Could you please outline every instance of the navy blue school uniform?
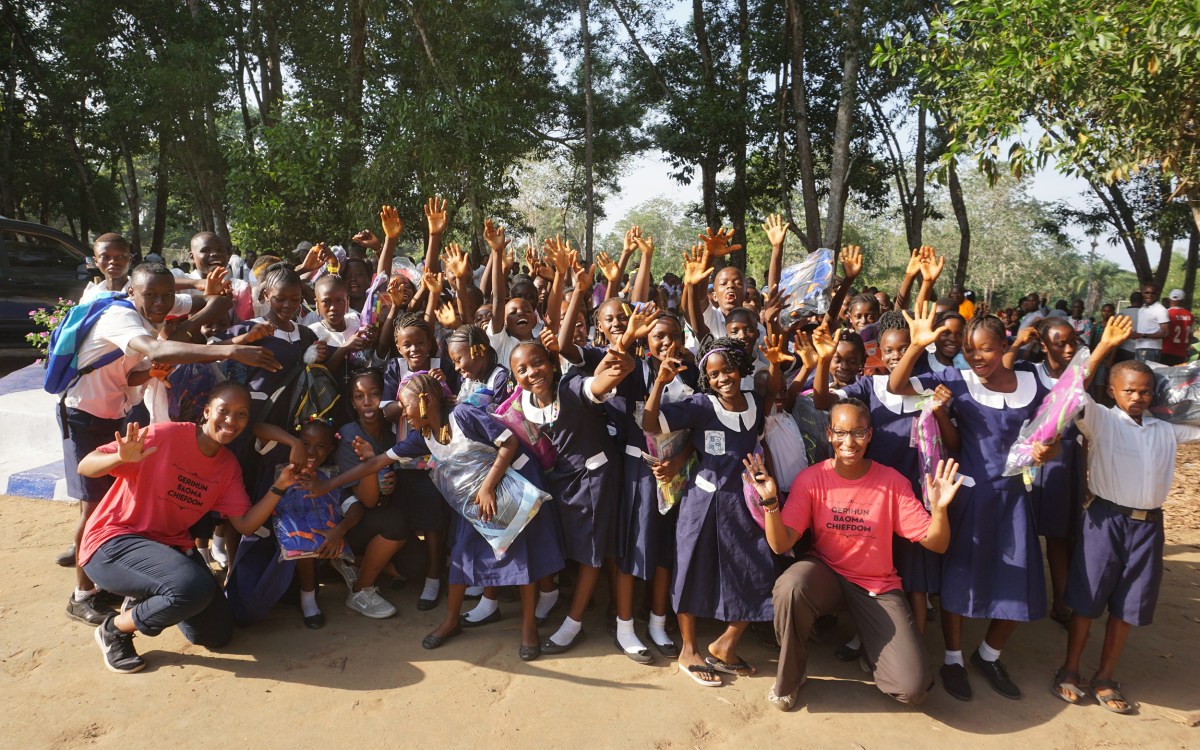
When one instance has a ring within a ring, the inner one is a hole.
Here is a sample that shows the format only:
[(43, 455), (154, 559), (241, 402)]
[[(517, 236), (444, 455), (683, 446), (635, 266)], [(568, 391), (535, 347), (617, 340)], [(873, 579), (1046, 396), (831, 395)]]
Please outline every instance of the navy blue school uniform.
[[(275, 357), (281, 367), (276, 372), (256, 367), (245, 367), (246, 387), (250, 391), (252, 402), (252, 423), (262, 421), (270, 396), (286, 383), (302, 360), (305, 351), (317, 341), (316, 335), (306, 327), (293, 322), (294, 330), (290, 332), (277, 328), (272, 335), (258, 341), (254, 344), (268, 349)], [(290, 447), (276, 444), (265, 453), (259, 454), (252, 432), (247, 429), (231, 446), (240, 459), (248, 492), (252, 498), (261, 498), (275, 478), (275, 467), (289, 463)], [(220, 338), (225, 340), (247, 333), (257, 324), (265, 322), (265, 318), (257, 318), (229, 328)]]
[[(1061, 435), (1061, 453), (1037, 468), (1030, 491), (1035, 515), (1035, 526), (1040, 536), (1055, 538), (1068, 538), (1074, 536), (1086, 488), (1086, 468), (1078, 429), (1072, 423)], [(1042, 386), (1048, 390), (1058, 381), (1048, 373), (1044, 363), (1038, 363), (1034, 367)]]
[(1046, 592), (1041, 549), (1034, 523), (1032, 501), (1020, 477), (1003, 477), (1006, 456), (1023, 423), (1034, 415), (1046, 392), (1029, 365), (1016, 364), (1017, 388), (1010, 394), (988, 390), (972, 370), (949, 368), (913, 378), (918, 390), (929, 391), (944, 383), (954, 395), (950, 407), (960, 435), (959, 471), (965, 481), (948, 510), (951, 538), (942, 566), (941, 601), (947, 611), (967, 617), (1030, 621), (1046, 616)]
[(618, 450), (608, 431), (608, 420), (603, 401), (593, 400), (590, 391), (592, 376), (574, 368), (559, 380), (556, 401), (546, 408), (537, 407), (530, 392), (522, 393), (522, 406), (527, 419), (540, 426), (541, 432), (549, 438), (557, 452), (555, 463), (547, 473), (547, 488), (558, 504), (566, 558), (597, 568), (613, 550), (613, 531), (621, 484), (621, 468)]
[[(364, 514), (360, 522), (347, 533), (346, 540), (357, 553), (363, 552), (367, 543), (377, 534), (395, 542), (408, 538), (408, 521), (402, 504), (398, 498), (399, 486), (398, 481), (390, 494), (381, 494), (377, 504), (371, 508), (364, 508)], [(381, 440), (374, 437), (355, 420), (341, 426), (337, 432), (340, 436), (335, 456), (339, 472), (346, 472), (361, 463), (353, 447), (354, 438), (360, 437), (370, 445), (376, 455), (382, 455), (395, 443), (394, 436), (385, 428), (385, 437)], [(345, 503), (355, 493), (355, 485), (342, 488), (341, 500)], [(389, 466), (385, 471), (392, 471), (393, 467)]]
[[(919, 414), (921, 397), (893, 395), (888, 389), (888, 375), (873, 375), (859, 378), (855, 383), (833, 392), (840, 396), (859, 399), (869, 407), (873, 435), (864, 456), (896, 470), (909, 480), (916, 498), (924, 497), (924, 490), (918, 449), (910, 445), (913, 420)], [(940, 587), (942, 556), (927, 549), (919, 543), (893, 536), (893, 559), (905, 592), (938, 593)]]
[[(673, 569), (674, 565), (677, 506), (664, 515), (659, 512), (657, 482), (642, 454), (648, 449), (649, 436), (644, 432), (641, 421), (645, 402), (655, 378), (647, 362), (640, 362), (635, 370), (618, 387), (618, 394), (625, 403), (623, 433), (625, 437), (621, 499), (617, 514), (615, 541), (617, 564), (622, 573), (633, 575), (644, 580), (652, 579), (657, 568)], [(699, 370), (689, 364), (664, 390), (663, 401), (669, 403), (691, 396), (696, 389)]]
[[(397, 473), (397, 486), (403, 488), (402, 497), (411, 529), (423, 532), (434, 532), (445, 531), (448, 527), (451, 515), (450, 509), (432, 482), (427, 471), (411, 469), (399, 469)], [(411, 374), (407, 361), (402, 357), (394, 357), (389, 359), (385, 367), (381, 406), (397, 401), (399, 390), (404, 378)], [(450, 375), (458, 376), (453, 367), (449, 367), (447, 361), (437, 357), (430, 357), (429, 371), (440, 368), (447, 378), (447, 386), (453, 394), (458, 386), (457, 379), (451, 386)], [(401, 416), (396, 425), (397, 438), (402, 441), (409, 432), (407, 424)]]
[(484, 409), (503, 403), (511, 393), (508, 369), (498, 364), (490, 372), (485, 374), (478, 381), (466, 378), (462, 378), (456, 397), (456, 403), (468, 403)]
[(745, 393), (747, 410), (733, 413), (721, 407), (716, 396), (698, 394), (660, 407), (661, 427), (665, 432), (690, 428), (699, 466), (679, 504), (676, 532), (676, 551), (671, 590), (673, 611), (730, 622), (773, 620), (772, 590), (776, 576), (775, 560), (761, 528), (757, 525), (745, 504), (742, 479), (743, 459), (757, 448), (764, 423), (762, 400), (753, 393)]
[[(525, 528), (508, 548), (503, 559), (498, 560), (493, 549), (479, 532), (457, 513), (452, 514), (449, 583), (473, 586), (503, 586), (528, 584), (555, 573), (564, 567), (562, 546), (559, 537), (555, 503), (551, 500), (544, 503)], [(431, 454), (439, 461), (451, 461), (474, 444), (498, 447), (512, 433), (484, 410), (469, 404), (458, 404), (449, 415), (452, 436), (449, 444), (443, 445), (414, 431), (387, 453), (394, 458)], [(522, 444), (510, 468), (540, 489), (544, 489), (544, 479), (537, 463)]]

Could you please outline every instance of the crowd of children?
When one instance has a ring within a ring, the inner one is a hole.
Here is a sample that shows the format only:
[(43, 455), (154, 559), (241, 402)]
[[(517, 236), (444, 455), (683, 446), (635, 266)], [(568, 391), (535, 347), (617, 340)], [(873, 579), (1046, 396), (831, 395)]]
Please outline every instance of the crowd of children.
[[(1076, 310), (1003, 321), (954, 285), (942, 299), (934, 291), (945, 261), (930, 247), (916, 248), (896, 293), (854, 287), (864, 259), (856, 246), (843, 249), (823, 307), (794, 313), (781, 289), (786, 222), (773, 215), (763, 227), (773, 249), (763, 288), (720, 258), (740, 250), (726, 231), (708, 230), (661, 285), (652, 278), (654, 239), (631, 227), (617, 260), (601, 254), (591, 267), (559, 237), (526, 251), (522, 269), (504, 228), (487, 221), (482, 261), (443, 241), (446, 203), (432, 198), (424, 207), (429, 242), (416, 264), (395, 255), (403, 224), (391, 206), (381, 209), (383, 239), (361, 231), (346, 250), (315, 244), (296, 262), (261, 256), (245, 278), (229, 278), (230, 252), (216, 235), (201, 233), (191, 242), (192, 275), (147, 262), (132, 269), (128, 242), (110, 233), (97, 239), (94, 256), (105, 279), (88, 289), (96, 324), (79, 332), (78, 369), (60, 408), (69, 478), (83, 503), (77, 547), (78, 581), (67, 614), (94, 625), (109, 670), (132, 673), (145, 666), (130, 638), (178, 623), (194, 642), (217, 646), (297, 590), (303, 623), (314, 630), (326, 624), (317, 568), (327, 559), (347, 583), (346, 607), (373, 619), (397, 614), (380, 585), (419, 574), (418, 610), (446, 607), (445, 619), (420, 644), (429, 650), (501, 618), (500, 601), (521, 602), (520, 659), (565, 653), (584, 640), (584, 614), (607, 579), (611, 638), (618, 652), (639, 663), (678, 658), (681, 672), (705, 687), (757, 672), (737, 648), (752, 624), (773, 622), (782, 656), (770, 703), (790, 709), (806, 675), (806, 639), (822, 616), (849, 607), (860, 635), (837, 650), (839, 658), (862, 660), (884, 691), (910, 704), (922, 701), (931, 682), (919, 645), (935, 595), (945, 647), (939, 682), (953, 698), (972, 699), (967, 660), (1000, 696), (1022, 697), (1000, 658), (1021, 624), (1050, 615), (1069, 629), (1068, 653), (1051, 691), (1069, 703), (1093, 696), (1110, 711), (1132, 711), (1112, 673), (1130, 626), (1150, 623), (1162, 569), (1162, 504), (1171, 483), (1176, 442), (1200, 438), (1200, 428), (1159, 421), (1148, 412), (1154, 376), (1136, 357), (1120, 361), (1100, 386), (1115, 408), (1089, 399), (1076, 425), (1033, 447), (1037, 466), (1028, 478), (1004, 476), (1008, 450), (1084, 345), (1092, 345), (1089, 376), (1135, 332), (1129, 318), (1108, 314), (1094, 327)], [(511, 520), (513, 482), (540, 499), (515, 537), (498, 548), (484, 531)], [(1089, 683), (1080, 678), (1080, 656), (1090, 622), (1108, 609), (1110, 616), (1102, 662)], [(947, 459), (927, 466), (912, 437), (927, 413)], [(963, 621), (988, 619), (984, 640), (964, 658)], [(223, 589), (196, 579), (206, 562), (229, 568)], [(461, 496), (447, 496), (448, 476), (478, 466)], [(714, 641), (698, 642), (699, 617), (725, 624)], [(1113, 470), (1136, 454), (1147, 463), (1137, 479)], [(296, 527), (296, 518), (323, 511), (323, 523)], [(104, 590), (125, 599), (119, 615), (103, 599)], [(640, 609), (648, 623), (643, 638), (634, 627)], [(538, 634), (560, 608), (548, 637)]]

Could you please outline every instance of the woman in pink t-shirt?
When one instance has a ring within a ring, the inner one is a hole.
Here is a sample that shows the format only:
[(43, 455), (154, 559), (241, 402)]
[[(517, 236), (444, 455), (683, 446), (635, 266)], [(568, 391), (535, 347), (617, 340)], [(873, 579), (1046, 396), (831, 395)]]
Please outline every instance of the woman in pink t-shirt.
[(877, 688), (904, 703), (920, 704), (931, 686), (920, 636), (892, 560), (892, 536), (898, 535), (941, 554), (951, 539), (946, 510), (961, 484), (955, 461), (940, 462), (936, 474), (925, 481), (932, 511), (927, 515), (907, 479), (894, 470), (864, 457), (872, 435), (869, 407), (857, 399), (842, 399), (832, 407), (827, 435), (834, 452), (833, 458), (812, 465), (796, 478), (782, 513), (774, 481), (767, 475), (760, 457), (747, 459), (745, 480), (756, 487), (764, 503), (766, 539), (778, 555), (790, 550), (808, 528), (813, 532), (812, 551), (778, 577), (773, 592), (776, 635), (781, 647), (776, 682), (767, 697), (771, 704), (784, 711), (791, 709), (806, 678), (807, 642), (817, 618), (844, 608), (851, 610), (859, 630), (864, 655), (874, 669)]

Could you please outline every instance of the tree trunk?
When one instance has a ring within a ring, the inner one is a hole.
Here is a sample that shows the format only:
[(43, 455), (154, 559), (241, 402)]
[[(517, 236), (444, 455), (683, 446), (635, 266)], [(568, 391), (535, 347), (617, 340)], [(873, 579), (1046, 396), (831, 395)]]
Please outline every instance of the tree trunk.
[(969, 261), (970, 249), (970, 230), (968, 217), (961, 186), (956, 172), (956, 162), (951, 160), (948, 171), (948, 191), (960, 234), (960, 241), (958, 262), (955, 275), (955, 284), (965, 286)]
[(918, 109), (918, 119), (916, 141), (916, 150), (914, 156), (914, 176), (911, 226), (909, 240), (910, 248), (920, 247), (923, 242), (923, 226), (925, 210), (926, 160), (927, 126), (927, 111), (923, 106)]
[(585, 222), (582, 245), (585, 262), (590, 262), (593, 256), (593, 241), (595, 210), (594, 199), (594, 105), (592, 78), (592, 42), (589, 25), (589, 12), (590, 0), (579, 0), (580, 30), (583, 58), (583, 82), (585, 107), (584, 118), (584, 182)]
[[(733, 185), (728, 197), (728, 211), (733, 233), (733, 242), (746, 248), (746, 218), (748, 198), (747, 177), (747, 157), (750, 108), (749, 97), (749, 81), (751, 73), (751, 45), (748, 0), (738, 0), (737, 26), (739, 49), (737, 73), (737, 107), (738, 116), (735, 132), (731, 134), (732, 146), (732, 164), (734, 175)], [(744, 250), (727, 257), (731, 264), (745, 272), (747, 255)]]
[(132, 252), (137, 257), (141, 257), (141, 199), (133, 157), (127, 138), (122, 136), (119, 141), (119, 145), (125, 169), (125, 175), (122, 181), (125, 189), (130, 220), (130, 235), (129, 239)]
[(1169, 272), (1173, 256), (1173, 247), (1175, 243), (1175, 237), (1157, 237), (1160, 247), (1160, 255), (1158, 263), (1155, 269), (1153, 277), (1155, 288), (1164, 293), (1168, 291), (1163, 288)]
[(802, 198), (804, 203), (806, 248), (809, 253), (817, 251), (821, 241), (821, 218), (816, 185), (815, 163), (809, 124), (807, 91), (805, 77), (805, 57), (806, 45), (803, 0), (787, 0), (787, 13), (790, 29), (791, 48), (792, 102), (795, 116), (796, 146), (799, 163)]
[(17, 69), (14, 50), (11, 50), (7, 62), (8, 73), (5, 77), (3, 138), (0, 142), (0, 164), (5, 165), (0, 170), (0, 213), (7, 216), (14, 216), (17, 202), (12, 177), (12, 153), (14, 122), (17, 116), (16, 107), (16, 91)]
[(152, 253), (162, 254), (165, 236), (168, 206), (169, 173), (167, 161), (168, 155), (168, 139), (167, 130), (164, 126), (159, 132), (158, 160), (155, 175), (155, 197), (154, 220), (150, 249)]
[(864, 35), (863, 26), (864, 0), (850, 0), (845, 25), (847, 36), (843, 57), (843, 66), (841, 87), (830, 166), (830, 181), (824, 235), (825, 247), (836, 247), (844, 219), (850, 163), (849, 153), (853, 127), (853, 116), (858, 105), (857, 87)]
[(1189, 235), (1189, 243), (1184, 283), (1184, 307), (1191, 311), (1193, 305), (1197, 267), (1200, 262), (1200, 228), (1193, 227)]

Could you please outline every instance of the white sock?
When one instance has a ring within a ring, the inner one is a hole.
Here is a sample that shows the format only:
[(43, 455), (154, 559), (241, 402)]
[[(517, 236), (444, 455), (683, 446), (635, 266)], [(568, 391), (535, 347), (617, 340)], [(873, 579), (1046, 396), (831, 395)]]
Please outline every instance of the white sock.
[(317, 604), (316, 599), (316, 592), (315, 590), (309, 591), (300, 590), (301, 609), (304, 617), (310, 617), (320, 613), (320, 609)]
[(661, 645), (665, 645), (673, 643), (673, 641), (666, 631), (666, 616), (651, 613), (649, 619), (648, 630), (648, 634), (655, 644)]
[(226, 556), (227, 554), (224, 536), (214, 533), (211, 541), (212, 550), (219, 556)]
[(559, 591), (557, 588), (549, 592), (539, 592), (539, 596), (535, 611), (536, 618), (540, 619), (546, 617), (556, 604), (559, 597)]
[(484, 586), (470, 586), (467, 587), (464, 595), (467, 597), (481, 597), (484, 592)]
[(440, 579), (426, 577), (424, 587), (420, 599), (429, 600), (433, 600), (437, 599), (440, 589)]
[(550, 636), (550, 640), (560, 646), (565, 646), (571, 643), (581, 629), (581, 622), (574, 620), (568, 616), (564, 620), (561, 626), (554, 634)]
[(845, 644), (845, 647), (849, 649), (856, 650), (861, 649), (861, 642), (860, 637), (856, 635), (853, 639)]
[(94, 586), (91, 590), (85, 591), (77, 587), (74, 591), (74, 597), (75, 601), (79, 602), (83, 601), (89, 597), (93, 596), (99, 592), (98, 586)]
[(1000, 650), (994, 649), (988, 645), (986, 641), (982, 641), (978, 649), (978, 652), (983, 660), (987, 662), (995, 662), (1000, 658), (1001, 652)]
[(466, 613), (465, 617), (469, 622), (476, 623), (490, 616), (498, 610), (498, 601), (495, 599), (489, 599), (482, 595), (475, 608)]
[(633, 620), (623, 620), (616, 617), (617, 633), (617, 639), (621, 648), (628, 653), (634, 653), (645, 650), (645, 646), (640, 640), (635, 632)]
[(198, 552), (207, 565), (208, 563), (210, 566), (213, 562), (212, 553), (207, 547), (198, 549)]
[(954, 665), (965, 666), (963, 656), (961, 650), (947, 650), (945, 653), (945, 657), (944, 664), (949, 665)]

